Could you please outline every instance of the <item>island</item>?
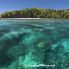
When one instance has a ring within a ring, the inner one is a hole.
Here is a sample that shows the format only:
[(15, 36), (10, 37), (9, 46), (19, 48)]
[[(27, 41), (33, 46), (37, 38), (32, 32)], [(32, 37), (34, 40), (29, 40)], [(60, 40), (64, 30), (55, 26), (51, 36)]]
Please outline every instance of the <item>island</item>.
[(62, 9), (60, 10), (50, 9), (36, 8), (28, 8), (21, 10), (7, 11), (2, 13), (1, 16), (3, 18), (64, 18), (68, 19), (69, 17), (69, 9)]

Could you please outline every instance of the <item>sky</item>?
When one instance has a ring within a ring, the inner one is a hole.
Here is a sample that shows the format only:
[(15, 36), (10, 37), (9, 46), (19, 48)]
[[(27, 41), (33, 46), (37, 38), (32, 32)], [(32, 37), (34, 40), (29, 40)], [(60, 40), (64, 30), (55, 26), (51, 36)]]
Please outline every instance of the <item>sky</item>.
[(0, 0), (0, 12), (2, 12), (14, 10), (19, 10), (27, 8), (43, 8), (56, 9), (69, 9), (69, 0)]

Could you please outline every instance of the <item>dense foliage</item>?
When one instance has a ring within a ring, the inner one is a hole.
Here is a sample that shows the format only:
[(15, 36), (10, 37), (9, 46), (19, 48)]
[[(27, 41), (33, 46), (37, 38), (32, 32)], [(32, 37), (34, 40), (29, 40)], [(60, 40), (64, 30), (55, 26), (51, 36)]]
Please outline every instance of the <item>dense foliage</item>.
[(57, 10), (49, 9), (35, 8), (25, 8), (27, 9), (13, 11), (8, 12), (4, 12), (2, 15), (3, 18), (69, 18), (69, 9), (63, 10), (65, 9), (61, 10)]

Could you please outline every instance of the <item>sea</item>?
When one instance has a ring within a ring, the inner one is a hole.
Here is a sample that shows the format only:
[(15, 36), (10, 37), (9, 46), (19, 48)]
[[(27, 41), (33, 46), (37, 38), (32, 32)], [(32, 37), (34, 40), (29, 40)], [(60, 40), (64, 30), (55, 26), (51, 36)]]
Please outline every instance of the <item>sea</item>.
[(69, 69), (69, 19), (0, 19), (0, 69)]

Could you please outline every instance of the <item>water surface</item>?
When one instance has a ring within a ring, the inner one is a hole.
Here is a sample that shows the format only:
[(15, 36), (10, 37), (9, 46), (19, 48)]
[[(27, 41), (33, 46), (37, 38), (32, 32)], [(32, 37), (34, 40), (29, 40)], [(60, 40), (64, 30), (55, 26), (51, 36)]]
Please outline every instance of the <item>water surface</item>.
[[(1, 19), (0, 22), (0, 69), (68, 69), (69, 67), (69, 20), (67, 19), (50, 19), (44, 20), (46, 19), (38, 20), (33, 20), (29, 19), (31, 20), (13, 19)], [(45, 66), (42, 66), (43, 65)]]

